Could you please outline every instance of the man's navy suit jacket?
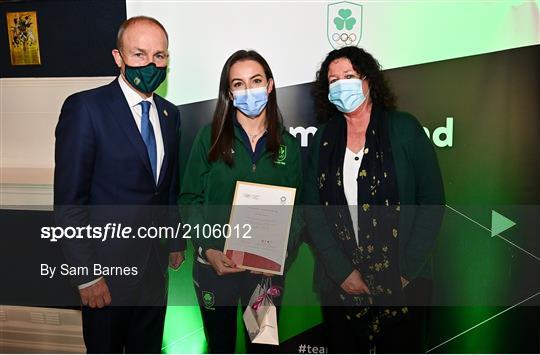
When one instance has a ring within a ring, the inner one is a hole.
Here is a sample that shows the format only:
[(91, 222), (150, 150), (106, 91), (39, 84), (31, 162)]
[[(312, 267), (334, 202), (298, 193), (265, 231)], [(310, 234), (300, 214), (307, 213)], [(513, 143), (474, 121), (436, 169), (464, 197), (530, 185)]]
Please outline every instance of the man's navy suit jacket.
[[(157, 185), (153, 177), (147, 150), (130, 108), (118, 82), (118, 78), (110, 84), (94, 89), (73, 94), (64, 102), (56, 129), (54, 192), (55, 215), (60, 226), (103, 226), (107, 223), (115, 223), (133, 227), (133, 235), (139, 226), (172, 226), (179, 222), (177, 199), (179, 187), (179, 155), (180, 119), (177, 107), (154, 93), (154, 99), (160, 122), (164, 148), (164, 157)], [(81, 284), (97, 278), (92, 272), (94, 263), (110, 266), (138, 267), (138, 275), (116, 279), (105, 277), (108, 283), (113, 282), (134, 284), (144, 272), (148, 263), (158, 261), (162, 271), (166, 276), (169, 251), (185, 250), (185, 242), (181, 239), (147, 238), (117, 239), (102, 241), (87, 238), (63, 240), (62, 245), (67, 262), (71, 266), (88, 266), (91, 274), (73, 277), (74, 283)]]

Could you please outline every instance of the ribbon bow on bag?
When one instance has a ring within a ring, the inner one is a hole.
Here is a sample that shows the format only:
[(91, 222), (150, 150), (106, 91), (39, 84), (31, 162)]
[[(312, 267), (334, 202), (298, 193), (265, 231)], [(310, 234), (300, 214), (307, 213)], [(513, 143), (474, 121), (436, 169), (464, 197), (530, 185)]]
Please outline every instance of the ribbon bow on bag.
[(281, 295), (281, 292), (279, 287), (273, 286), (258, 296), (253, 303), (251, 307), (256, 311), (262, 303), (266, 297), (277, 297)]

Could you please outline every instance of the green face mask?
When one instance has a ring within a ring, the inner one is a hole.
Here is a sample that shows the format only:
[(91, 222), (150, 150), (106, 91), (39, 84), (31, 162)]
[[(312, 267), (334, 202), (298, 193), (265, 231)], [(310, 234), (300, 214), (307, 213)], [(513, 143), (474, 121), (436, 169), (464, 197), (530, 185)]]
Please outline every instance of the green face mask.
[(134, 67), (129, 66), (125, 63), (125, 71), (124, 73), (125, 77), (130, 84), (139, 91), (143, 93), (148, 94), (154, 92), (165, 79), (167, 67), (157, 67), (154, 63), (150, 63), (144, 66)]

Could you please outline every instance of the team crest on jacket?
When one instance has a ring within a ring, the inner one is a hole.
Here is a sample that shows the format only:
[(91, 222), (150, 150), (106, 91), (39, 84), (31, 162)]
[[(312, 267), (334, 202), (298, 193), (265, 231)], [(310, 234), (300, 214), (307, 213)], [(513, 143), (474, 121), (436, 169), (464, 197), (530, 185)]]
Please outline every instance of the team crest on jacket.
[(278, 152), (278, 156), (275, 162), (275, 163), (283, 165), (285, 165), (285, 160), (287, 156), (287, 147), (284, 145), (280, 145)]

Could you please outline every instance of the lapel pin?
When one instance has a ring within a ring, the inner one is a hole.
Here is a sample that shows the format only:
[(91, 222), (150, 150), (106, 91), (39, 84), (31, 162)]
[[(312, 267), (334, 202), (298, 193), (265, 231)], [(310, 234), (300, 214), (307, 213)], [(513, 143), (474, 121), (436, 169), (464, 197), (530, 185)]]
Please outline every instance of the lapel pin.
[(165, 110), (164, 108), (163, 113), (166, 117), (168, 117), (168, 113), (166, 109)]

